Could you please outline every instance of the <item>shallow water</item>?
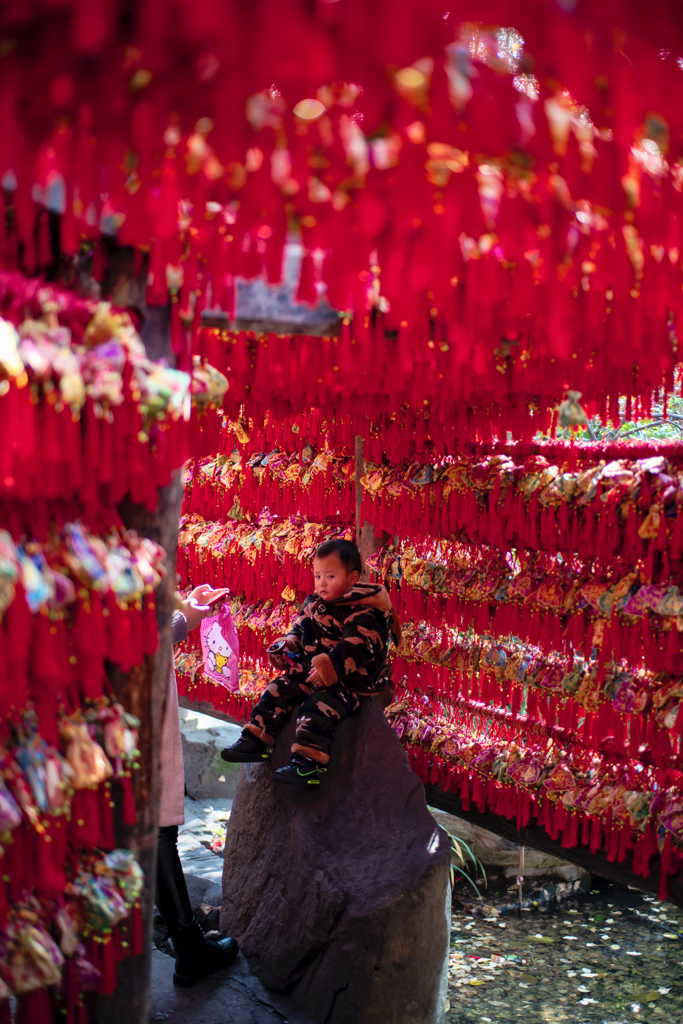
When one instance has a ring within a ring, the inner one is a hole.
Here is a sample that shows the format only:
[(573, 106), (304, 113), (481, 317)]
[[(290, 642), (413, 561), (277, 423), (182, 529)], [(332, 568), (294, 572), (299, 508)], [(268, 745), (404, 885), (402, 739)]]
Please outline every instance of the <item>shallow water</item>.
[(567, 898), (562, 903), (527, 908), (520, 914), (508, 903), (515, 893), (503, 893), (497, 898), (485, 892), (481, 908), (464, 888), (456, 887), (456, 895), (466, 906), (454, 911), (450, 955), (448, 1024), (505, 1024), (522, 1019), (530, 1024), (607, 1024), (683, 1022), (683, 910), (669, 903), (662, 903), (639, 892), (595, 879), (592, 892)]

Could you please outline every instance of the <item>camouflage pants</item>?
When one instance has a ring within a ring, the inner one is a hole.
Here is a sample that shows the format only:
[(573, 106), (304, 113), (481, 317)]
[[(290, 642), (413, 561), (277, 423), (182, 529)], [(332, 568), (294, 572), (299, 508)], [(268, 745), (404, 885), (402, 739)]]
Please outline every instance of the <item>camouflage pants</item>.
[(268, 736), (274, 739), (287, 722), (293, 708), (299, 706), (296, 724), (296, 740), (292, 747), (292, 752), (306, 755), (324, 764), (328, 762), (335, 730), (338, 723), (359, 709), (360, 701), (356, 694), (338, 684), (325, 689), (313, 690), (302, 680), (282, 675), (273, 680), (265, 690), (250, 717), (249, 730), (260, 737)]

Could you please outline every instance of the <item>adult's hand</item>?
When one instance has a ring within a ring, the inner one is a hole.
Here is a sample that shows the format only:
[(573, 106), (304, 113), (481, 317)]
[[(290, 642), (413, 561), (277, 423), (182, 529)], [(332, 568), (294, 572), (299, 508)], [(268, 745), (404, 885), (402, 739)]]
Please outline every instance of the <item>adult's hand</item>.
[(229, 592), (229, 589), (215, 589), (208, 585), (200, 585), (192, 590), (179, 604), (179, 609), (186, 618), (188, 631), (197, 627), (203, 619), (217, 613), (219, 605)]

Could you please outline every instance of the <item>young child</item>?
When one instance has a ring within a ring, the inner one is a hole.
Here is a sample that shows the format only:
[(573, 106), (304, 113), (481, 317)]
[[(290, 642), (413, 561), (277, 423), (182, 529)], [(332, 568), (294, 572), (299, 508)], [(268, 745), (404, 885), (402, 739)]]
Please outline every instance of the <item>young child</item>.
[(258, 762), (270, 757), (277, 733), (286, 725), (292, 708), (300, 705), (291, 760), (273, 774), (273, 782), (316, 786), (329, 761), (335, 729), (340, 721), (359, 710), (363, 697), (380, 692), (391, 681), (386, 654), (390, 634), (400, 643), (400, 626), (386, 589), (382, 585), (359, 583), (362, 567), (360, 554), (355, 544), (345, 540), (331, 540), (320, 545), (313, 559), (315, 592), (307, 597), (285, 641), (282, 653), (269, 653), (271, 663), (282, 672), (267, 687), (254, 709), (240, 739), (222, 752), (223, 760), (234, 762)]

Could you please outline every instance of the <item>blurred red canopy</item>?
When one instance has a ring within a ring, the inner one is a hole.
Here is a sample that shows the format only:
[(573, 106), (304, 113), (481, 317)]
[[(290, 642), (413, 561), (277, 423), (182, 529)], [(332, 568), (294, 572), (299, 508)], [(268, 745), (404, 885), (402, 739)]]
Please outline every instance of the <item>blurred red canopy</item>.
[(305, 250), (300, 299), (314, 303), (325, 282), (330, 303), (350, 316), (357, 341), (368, 341), (374, 326), (410, 331), (410, 346), (449, 345), (482, 384), (503, 365), (516, 374), (517, 390), (541, 395), (577, 384), (589, 401), (616, 393), (642, 395), (672, 378), (682, 302), (683, 146), (683, 14), (676, 0), (645, 5), (634, 0), (538, 0), (447, 3), (443, 0), (201, 0), (118, 0), (16, 0), (0, 4), (0, 174), (13, 215), (5, 219), (0, 258), (12, 270), (21, 241), (22, 267), (31, 274), (45, 262), (36, 220), (44, 206), (61, 213), (61, 246), (67, 255), (104, 233), (151, 251), (147, 302), (165, 304), (170, 286), (185, 307), (190, 292), (198, 292), (197, 317), (207, 303), (233, 309), (235, 276), (281, 278), (283, 245), (288, 227), (300, 230)]

